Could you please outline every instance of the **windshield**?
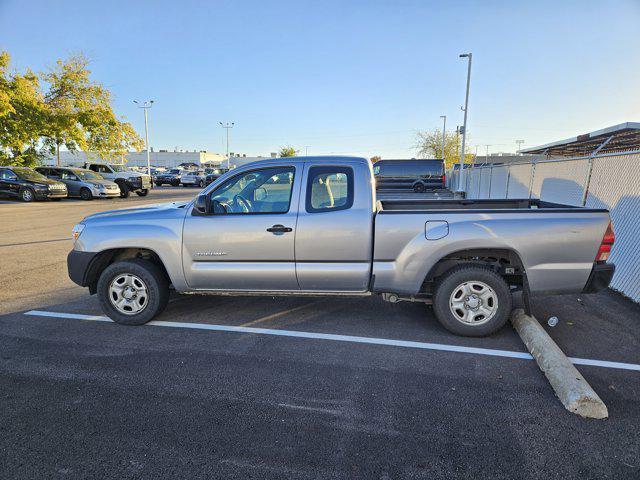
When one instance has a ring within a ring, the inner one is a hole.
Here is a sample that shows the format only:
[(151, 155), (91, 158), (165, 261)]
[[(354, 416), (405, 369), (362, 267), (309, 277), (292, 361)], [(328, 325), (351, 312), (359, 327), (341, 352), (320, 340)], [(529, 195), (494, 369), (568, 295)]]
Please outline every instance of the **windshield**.
[(12, 170), (20, 177), (25, 180), (34, 181), (47, 181), (48, 179), (43, 175), (35, 171), (28, 168), (13, 168)]
[(74, 171), (74, 173), (80, 178), (84, 180), (103, 180), (104, 178), (100, 175), (94, 172), (90, 171), (83, 170)]
[(180, 170), (178, 169), (173, 169), (168, 173), (173, 174), (179, 174), (180, 172)]

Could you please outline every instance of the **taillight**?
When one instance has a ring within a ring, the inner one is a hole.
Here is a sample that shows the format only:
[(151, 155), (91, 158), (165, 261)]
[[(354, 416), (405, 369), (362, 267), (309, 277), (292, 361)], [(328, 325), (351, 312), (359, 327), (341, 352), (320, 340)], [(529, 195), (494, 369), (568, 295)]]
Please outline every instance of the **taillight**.
[(595, 260), (597, 262), (605, 262), (608, 260), (611, 250), (611, 248), (615, 241), (615, 236), (612, 224), (610, 222), (606, 230), (604, 235)]
[(442, 184), (445, 185), (446, 185), (446, 174), (443, 174), (442, 177)]

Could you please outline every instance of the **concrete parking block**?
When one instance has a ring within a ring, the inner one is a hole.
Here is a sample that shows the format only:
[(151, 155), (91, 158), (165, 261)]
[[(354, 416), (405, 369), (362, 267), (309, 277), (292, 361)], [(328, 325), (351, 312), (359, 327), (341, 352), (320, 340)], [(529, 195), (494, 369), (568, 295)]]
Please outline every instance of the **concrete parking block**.
[(586, 418), (604, 419), (608, 417), (607, 407), (601, 399), (575, 367), (569, 359), (551, 338), (533, 316), (526, 315), (522, 309), (517, 309), (512, 313), (511, 322), (529, 351), (549, 381), (556, 394), (567, 410)]

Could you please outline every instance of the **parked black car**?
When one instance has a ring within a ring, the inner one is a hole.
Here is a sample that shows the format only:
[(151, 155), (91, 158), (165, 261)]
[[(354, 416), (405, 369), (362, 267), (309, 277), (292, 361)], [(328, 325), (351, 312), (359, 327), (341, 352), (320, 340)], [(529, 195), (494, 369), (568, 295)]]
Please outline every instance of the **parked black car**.
[(382, 160), (375, 163), (373, 167), (376, 181), (376, 188), (381, 189), (412, 189), (417, 193), (435, 189), (442, 189), (446, 187), (446, 182), (444, 164), (442, 160), (434, 159), (413, 159), (409, 160)]
[(0, 167), (0, 194), (19, 198), (23, 201), (28, 202), (35, 200), (40, 200), (51, 199), (56, 200), (67, 197), (68, 193), (66, 185), (61, 182), (49, 179), (43, 175), (29, 168), (8, 166), (10, 167)]
[(154, 181), (155, 185), (160, 186), (167, 184), (173, 186), (179, 186), (181, 182), (181, 177), (185, 172), (184, 170), (176, 168), (165, 172), (159, 172), (155, 177)]
[(222, 175), (227, 172), (228, 172), (228, 169), (224, 168), (208, 168), (204, 170), (207, 174), (205, 177), (205, 185), (209, 185), (210, 184), (216, 180)]

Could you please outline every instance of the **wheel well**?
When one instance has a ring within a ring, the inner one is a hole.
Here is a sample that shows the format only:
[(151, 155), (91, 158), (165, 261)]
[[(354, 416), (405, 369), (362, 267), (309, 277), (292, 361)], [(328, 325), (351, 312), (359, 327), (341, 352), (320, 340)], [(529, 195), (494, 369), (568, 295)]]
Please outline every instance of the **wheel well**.
[(96, 293), (98, 280), (102, 272), (110, 265), (118, 261), (137, 258), (148, 260), (159, 266), (165, 275), (169, 283), (171, 283), (167, 270), (159, 256), (152, 250), (143, 248), (133, 247), (131, 248), (125, 248), (105, 250), (97, 254), (91, 263), (87, 271), (86, 278), (86, 283), (89, 288), (91, 294)]
[(432, 294), (434, 286), (440, 277), (453, 268), (462, 264), (476, 264), (488, 267), (503, 277), (508, 284), (517, 288), (521, 288), (525, 286), (526, 282), (526, 273), (522, 262), (518, 254), (508, 249), (469, 249), (455, 252), (447, 255), (438, 261), (431, 269), (425, 278), (421, 288), (421, 293)]

